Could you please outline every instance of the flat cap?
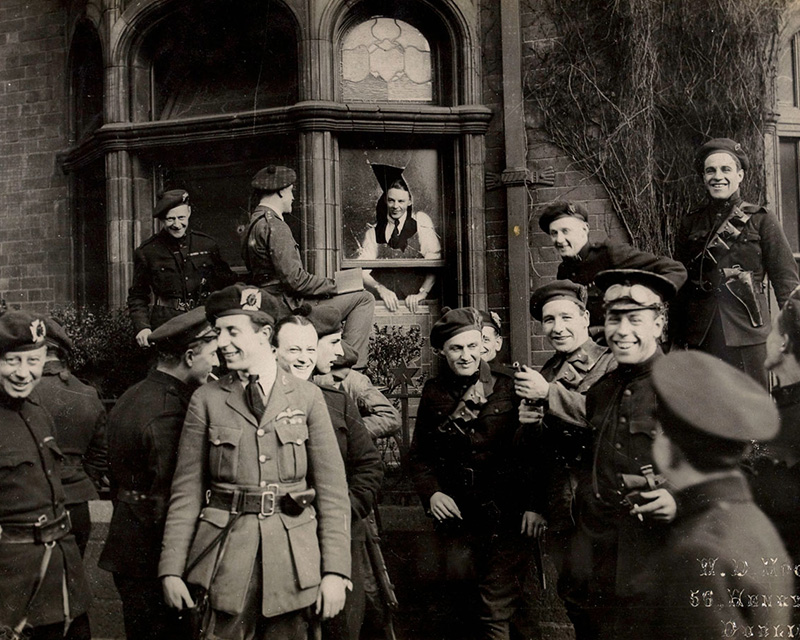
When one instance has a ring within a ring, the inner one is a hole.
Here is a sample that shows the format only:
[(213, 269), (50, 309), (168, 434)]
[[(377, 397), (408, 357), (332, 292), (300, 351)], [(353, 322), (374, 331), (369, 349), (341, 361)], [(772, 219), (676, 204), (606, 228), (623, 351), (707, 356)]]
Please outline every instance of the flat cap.
[(188, 192), (182, 189), (177, 189), (164, 192), (157, 201), (153, 214), (153, 218), (162, 218), (172, 209), (178, 206), (185, 205), (189, 206), (189, 196)]
[(479, 312), (481, 317), (481, 328), (490, 327), (494, 329), (499, 336), (501, 333), (501, 320), (497, 312), (480, 310)]
[[(664, 432), (683, 449), (695, 447), (695, 441), (706, 443), (709, 438), (722, 443), (748, 443), (752, 440), (762, 441), (771, 439), (778, 433), (780, 420), (778, 411), (767, 391), (752, 378), (741, 371), (706, 353), (697, 351), (674, 351), (666, 356), (658, 359), (653, 367), (652, 381), (658, 401), (658, 409)], [(712, 455), (712, 451), (697, 451), (705, 455)]]
[(278, 191), (295, 183), (297, 178), (295, 171), (290, 168), (284, 166), (268, 165), (256, 173), (251, 182), (252, 188), (261, 190), (272, 191)]
[(695, 168), (696, 172), (702, 174), (704, 170), (704, 164), (707, 157), (713, 153), (724, 152), (739, 160), (742, 168), (745, 172), (749, 169), (750, 165), (749, 159), (742, 147), (738, 142), (728, 138), (716, 138), (706, 142), (699, 147), (695, 155)]
[(274, 325), (276, 319), (285, 312), (278, 299), (260, 288), (240, 283), (237, 283), (212, 293), (206, 300), (205, 311), (208, 321), (213, 324), (218, 317), (233, 315), (248, 315), (258, 322)]
[(551, 300), (556, 299), (564, 299), (573, 301), (585, 310), (587, 302), (588, 296), (587, 288), (580, 284), (575, 283), (570, 280), (555, 280), (536, 289), (533, 293), (530, 299), (530, 312), (533, 318), (542, 322), (542, 313), (544, 305)]
[(613, 269), (603, 271), (597, 274), (594, 281), (598, 288), (604, 291), (604, 304), (606, 308), (621, 311), (629, 311), (641, 309), (652, 309), (659, 308), (675, 296), (680, 285), (668, 277), (648, 271), (636, 269)]
[(158, 347), (170, 349), (184, 349), (197, 340), (208, 341), (212, 340), (217, 336), (207, 319), (205, 307), (201, 306), (172, 318), (154, 330), (147, 339)]
[(550, 226), (553, 221), (563, 217), (574, 217), (588, 223), (588, 213), (585, 208), (581, 204), (568, 201), (554, 201), (544, 206), (538, 222), (541, 229), (548, 234), (550, 233)]
[(68, 354), (72, 352), (73, 348), (73, 343), (60, 323), (53, 318), (48, 316), (44, 319), (46, 332), (46, 345), (53, 346), (62, 350)]
[(478, 310), (472, 307), (467, 307), (452, 309), (445, 307), (441, 318), (435, 322), (431, 330), (430, 341), (431, 347), (438, 349), (442, 348), (447, 340), (461, 333), (472, 330), (476, 330), (481, 333), (482, 325), (482, 321), (481, 316)]
[(307, 314), (307, 318), (312, 324), (316, 330), (318, 337), (322, 337), (333, 334), (338, 333), (342, 331), (342, 320), (341, 315), (338, 310), (325, 306), (313, 306)]
[(406, 191), (411, 192), (403, 176), (404, 167), (399, 167), (387, 164), (373, 163), (369, 163), (381, 188), (384, 193), (388, 191), (392, 184), (396, 183), (400, 183)]
[(34, 350), (45, 346), (45, 340), (47, 333), (44, 319), (25, 311), (11, 310), (0, 316), (0, 355), (13, 351), (25, 351)]

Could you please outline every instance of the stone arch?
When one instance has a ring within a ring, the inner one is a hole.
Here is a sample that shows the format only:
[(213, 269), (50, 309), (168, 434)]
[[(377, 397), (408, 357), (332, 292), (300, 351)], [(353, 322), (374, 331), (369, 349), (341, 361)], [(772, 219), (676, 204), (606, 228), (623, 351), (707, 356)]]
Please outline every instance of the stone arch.
[(75, 142), (80, 141), (103, 124), (104, 76), (103, 48), (101, 38), (94, 21), (85, 18), (76, 21), (71, 36), (68, 58), (69, 98), (69, 119), (70, 141)]

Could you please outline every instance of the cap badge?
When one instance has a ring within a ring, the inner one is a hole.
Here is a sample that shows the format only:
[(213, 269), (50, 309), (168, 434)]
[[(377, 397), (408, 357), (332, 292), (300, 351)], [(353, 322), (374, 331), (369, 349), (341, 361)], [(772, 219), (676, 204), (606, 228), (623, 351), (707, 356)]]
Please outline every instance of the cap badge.
[(30, 329), (32, 337), (32, 342), (36, 343), (44, 339), (46, 335), (46, 331), (44, 323), (40, 319), (36, 319), (31, 322)]
[(501, 326), (501, 320), (498, 314), (494, 311), (490, 311), (490, 316), (497, 326)]
[(252, 288), (242, 290), (241, 295), (240, 305), (243, 310), (260, 311), (262, 299), (261, 293), (258, 289)]

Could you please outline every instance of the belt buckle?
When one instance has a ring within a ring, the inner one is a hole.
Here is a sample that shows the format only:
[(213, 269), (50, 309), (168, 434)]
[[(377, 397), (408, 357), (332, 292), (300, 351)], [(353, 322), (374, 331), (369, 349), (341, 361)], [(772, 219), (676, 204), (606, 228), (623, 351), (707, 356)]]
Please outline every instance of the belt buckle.
[(176, 310), (184, 312), (186, 312), (192, 309), (191, 301), (185, 302), (183, 300), (179, 300), (176, 306)]
[[(277, 499), (277, 493), (279, 488), (277, 484), (269, 484), (267, 491), (261, 492), (261, 500), (259, 516), (262, 517), (268, 517), (275, 514)], [(265, 500), (269, 499), (269, 510), (265, 510)]]

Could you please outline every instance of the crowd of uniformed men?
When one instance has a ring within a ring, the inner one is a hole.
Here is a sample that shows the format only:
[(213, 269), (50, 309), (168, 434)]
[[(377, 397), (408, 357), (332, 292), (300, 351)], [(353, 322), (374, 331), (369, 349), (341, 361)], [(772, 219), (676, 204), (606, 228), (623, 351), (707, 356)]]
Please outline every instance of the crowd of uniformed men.
[[(562, 259), (556, 280), (534, 290), (529, 307), (555, 353), (541, 370), (497, 362), (503, 339), (498, 315), (471, 308), (445, 309), (430, 332), (430, 346), (441, 358), (439, 374), (424, 384), (406, 465), (447, 556), (443, 566), (472, 592), (453, 604), (451, 628), (483, 638), (541, 637), (525, 623), (531, 566), (545, 583), (547, 556), (555, 567), (557, 588), (578, 638), (656, 638), (797, 637), (795, 574), (797, 506), (800, 495), (800, 291), (793, 254), (773, 212), (743, 201), (738, 191), (749, 161), (739, 144), (715, 138), (697, 150), (697, 168), (710, 198), (682, 219), (676, 261), (609, 240), (589, 242), (588, 215), (580, 203), (561, 201), (544, 206), (538, 222)], [(338, 293), (337, 281), (307, 272), (284, 216), (292, 209), (295, 173), (289, 168), (268, 166), (253, 178), (257, 203), (241, 245), (250, 281), (238, 284), (212, 237), (189, 229), (191, 208), (187, 191), (167, 191), (154, 208), (164, 227), (137, 249), (129, 305), (138, 343), (155, 353), (150, 374), (120, 397), (107, 416), (95, 390), (76, 379), (68, 367), (72, 342), (56, 321), (24, 311), (7, 311), (0, 323), (0, 638), (89, 638), (89, 593), (81, 558), (90, 532), (88, 503), (108, 481), (115, 510), (99, 565), (114, 574), (129, 639), (215, 638), (230, 639), (359, 638), (366, 610), (378, 609), (389, 638), (394, 634), (387, 608), (394, 605), (377, 538), (375, 503), (384, 472), (374, 441), (400, 429), (400, 414), (363, 373), (375, 300), (366, 290)], [(781, 311), (769, 317), (765, 277), (772, 285)], [(766, 391), (768, 370), (776, 375), (775, 402)], [(755, 442), (760, 454), (743, 461)]]

